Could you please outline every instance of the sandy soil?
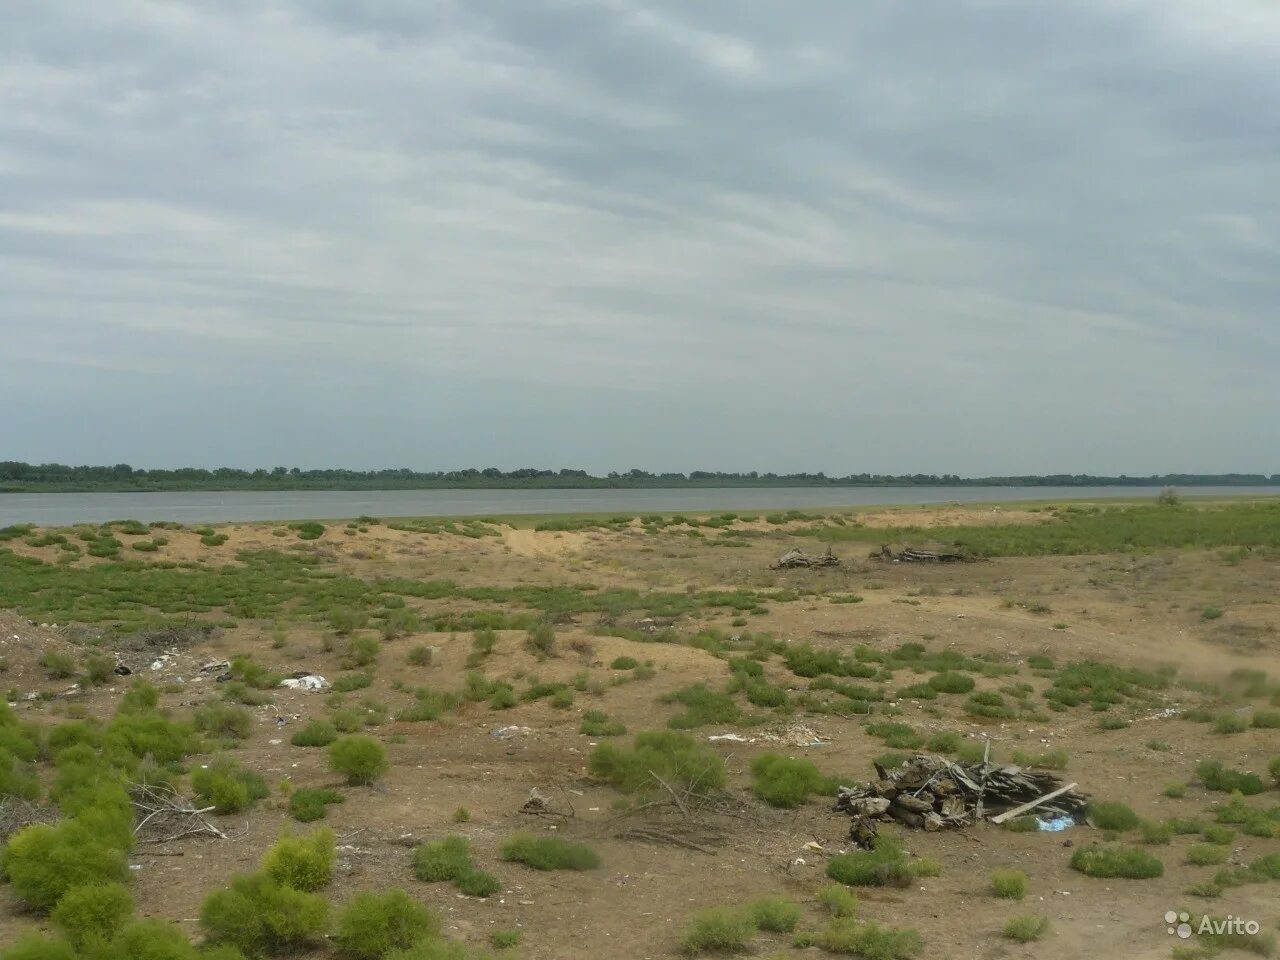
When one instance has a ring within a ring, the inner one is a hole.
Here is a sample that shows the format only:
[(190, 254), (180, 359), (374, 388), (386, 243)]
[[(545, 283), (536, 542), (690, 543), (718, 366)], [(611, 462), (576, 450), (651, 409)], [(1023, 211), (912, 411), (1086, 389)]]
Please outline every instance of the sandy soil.
[[(520, 955), (531, 959), (671, 957), (691, 910), (782, 892), (805, 905), (807, 928), (821, 923), (814, 897), (828, 856), (844, 849), (848, 821), (819, 799), (795, 811), (771, 810), (752, 798), (747, 767), (757, 752), (780, 749), (810, 758), (826, 771), (865, 778), (883, 746), (852, 719), (796, 716), (829, 741), (815, 748), (786, 747), (765, 738), (780, 725), (737, 730), (753, 742), (716, 744), (729, 762), (734, 813), (697, 824), (702, 850), (622, 837), (638, 818), (617, 815), (617, 795), (585, 775), (593, 740), (576, 732), (584, 710), (601, 708), (634, 731), (662, 726), (674, 709), (658, 698), (696, 680), (723, 683), (725, 664), (698, 649), (592, 635), (593, 617), (557, 626), (559, 657), (539, 664), (523, 647), (523, 633), (504, 632), (485, 669), (493, 678), (567, 680), (582, 669), (607, 682), (612, 659), (623, 654), (654, 664), (655, 677), (579, 696), (567, 711), (540, 700), (498, 713), (472, 703), (431, 724), (391, 722), (370, 731), (386, 743), (394, 767), (373, 789), (347, 789), (349, 802), (329, 808), (328, 822), (340, 836), (340, 868), (329, 898), (338, 903), (359, 889), (401, 886), (445, 915), (447, 932), (478, 943), (495, 929), (522, 929)], [(220, 527), (230, 540), (211, 549), (190, 532), (173, 531), (157, 557), (208, 564), (232, 562), (238, 549), (299, 549), (361, 576), (449, 577), (465, 583), (585, 583), (670, 589), (728, 587), (815, 589), (818, 595), (776, 604), (741, 628), (720, 610), (674, 624), (684, 636), (704, 627), (768, 632), (787, 642), (843, 649), (862, 642), (884, 649), (912, 640), (973, 654), (995, 652), (1013, 663), (1044, 652), (1059, 662), (1091, 657), (1140, 666), (1176, 665), (1182, 675), (1214, 682), (1241, 665), (1280, 675), (1274, 592), (1277, 562), (1251, 557), (1230, 566), (1211, 554), (1185, 552), (1158, 556), (1036, 558), (933, 567), (872, 563), (861, 545), (840, 550), (846, 563), (833, 570), (770, 571), (767, 563), (790, 543), (763, 536), (738, 549), (643, 531), (560, 533), (505, 529), (500, 536), (473, 538), (369, 528), (366, 534), (332, 526), (315, 542), (274, 535), (269, 524)], [(1257, 919), (1273, 931), (1280, 916), (1274, 883), (1235, 888), (1217, 902), (1193, 901), (1183, 891), (1217, 869), (1183, 865), (1187, 837), (1153, 850), (1166, 864), (1165, 877), (1151, 881), (1094, 880), (1068, 869), (1069, 848), (1096, 838), (1087, 826), (1062, 834), (1013, 834), (985, 825), (963, 832), (906, 835), (908, 849), (943, 863), (942, 876), (921, 881), (919, 889), (858, 891), (864, 918), (920, 929), (929, 958), (1165, 958), (1171, 949), (1162, 914), (1185, 905)], [(1192, 783), (1182, 800), (1163, 797), (1165, 783), (1192, 780), (1195, 761), (1209, 756), (1260, 771), (1280, 747), (1275, 731), (1253, 729), (1226, 738), (1176, 716), (1140, 716), (1126, 729), (1101, 732), (1087, 706), (1052, 716), (1048, 723), (977, 723), (943, 697), (941, 717), (908, 700), (902, 718), (926, 733), (947, 728), (993, 739), (998, 753), (1063, 748), (1072, 758), (1064, 775), (1096, 797), (1126, 801), (1145, 817), (1195, 816), (1227, 800)], [(326, 714), (325, 696), (280, 690), (273, 705), (255, 709), (256, 730), (235, 755), (268, 778), (274, 797), (223, 824), (233, 840), (192, 840), (138, 850), (132, 859), (139, 912), (179, 920), (196, 937), (199, 902), (231, 873), (252, 869), (266, 847), (291, 825), (278, 786), (333, 785), (323, 752), (288, 745), (297, 723)], [(271, 646), (271, 624), (244, 623), (192, 646), (174, 647), (155, 670), (157, 651), (121, 645), (120, 658), (140, 674), (171, 685), (165, 705), (181, 713), (218, 694), (200, 664), (243, 651), (284, 672), (306, 669), (332, 677), (343, 670), (320, 625), (292, 624), (283, 648)], [(124, 683), (83, 692), (45, 678), (37, 662), (43, 648), (72, 649), (87, 633), (67, 625), (41, 626), (0, 611), (1, 685), (17, 690), (22, 716), (49, 722), (70, 711), (109, 717)], [(397, 685), (457, 688), (470, 646), (470, 635), (422, 634), (384, 643), (373, 687), (348, 696), (353, 704), (369, 696), (397, 708), (408, 701)], [(503, 880), (504, 892), (486, 901), (459, 896), (453, 886), (418, 883), (410, 871), (411, 844), (453, 832), (471, 837), (478, 864)], [(499, 839), (519, 828), (553, 831), (594, 844), (605, 864), (594, 872), (542, 874), (495, 860)], [(991, 520), (988, 512), (965, 509), (861, 513), (867, 525), (940, 525)], [(1018, 947), (998, 935), (1007, 916), (1042, 912), (1054, 926), (1043, 942)], [(1031, 893), (1020, 906), (992, 898), (986, 888), (991, 870), (1010, 865), (1028, 872)], [(568, 819), (531, 818), (519, 809), (534, 787), (575, 810)], [(0, 887), (0, 944), (29, 922), (7, 888)], [(816, 949), (792, 949), (786, 936), (761, 934), (754, 947), (757, 955), (820, 956)], [(1233, 862), (1280, 851), (1280, 841), (1239, 837)], [(405, 655), (420, 642), (438, 648), (430, 666), (412, 666)], [(775, 658), (767, 668), (773, 680), (803, 686)], [(865, 598), (857, 604), (832, 604), (823, 595), (853, 592)], [(1003, 511), (1006, 522), (1040, 522), (1044, 514)], [(424, 614), (461, 608), (455, 601), (423, 602)], [(1228, 611), (1221, 621), (1205, 622), (1199, 612), (1211, 604)], [(1197, 702), (1194, 694), (1175, 689), (1168, 706)], [(53, 551), (14, 543), (16, 551), (50, 557)], [(469, 823), (451, 821), (459, 806), (471, 811)], [(727, 730), (703, 727), (700, 738)]]

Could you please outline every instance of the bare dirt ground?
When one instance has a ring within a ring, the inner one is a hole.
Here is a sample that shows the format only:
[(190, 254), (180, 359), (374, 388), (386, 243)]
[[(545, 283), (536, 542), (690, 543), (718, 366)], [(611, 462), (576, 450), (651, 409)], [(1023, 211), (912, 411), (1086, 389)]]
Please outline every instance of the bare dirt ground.
[[(698, 680), (720, 686), (727, 678), (724, 661), (693, 647), (594, 635), (593, 616), (556, 625), (558, 655), (540, 663), (525, 649), (523, 631), (504, 631), (483, 669), (521, 690), (531, 676), (565, 682), (583, 670), (607, 683), (615, 656), (653, 663), (654, 677), (579, 694), (566, 710), (539, 699), (498, 713), (484, 703), (466, 703), (436, 722), (388, 722), (368, 730), (387, 745), (392, 771), (374, 788), (344, 788), (348, 802), (330, 807), (326, 821), (339, 835), (339, 871), (328, 898), (337, 904), (361, 889), (402, 887), (443, 913), (447, 933), (480, 944), (494, 929), (521, 929), (520, 956), (533, 959), (673, 957), (687, 917), (694, 909), (783, 893), (805, 906), (807, 929), (823, 922), (814, 899), (829, 856), (847, 848), (848, 819), (819, 798), (791, 812), (765, 807), (750, 792), (749, 760), (766, 749), (807, 757), (825, 772), (865, 780), (884, 746), (853, 717), (795, 715), (752, 727), (702, 727), (694, 737), (736, 732), (750, 742), (716, 742), (729, 764), (732, 814), (699, 826), (699, 848), (623, 836), (643, 815), (619, 815), (616, 792), (589, 779), (586, 762), (596, 740), (577, 732), (583, 711), (601, 709), (636, 731), (661, 728), (675, 709), (658, 698)], [(835, 569), (771, 571), (768, 562), (793, 543), (762, 535), (735, 549), (641, 530), (558, 532), (508, 529), (491, 538), (334, 527), (306, 544), (276, 534), (269, 523), (219, 527), (230, 539), (211, 549), (189, 531), (173, 531), (156, 558), (212, 565), (231, 563), (238, 549), (297, 549), (360, 577), (448, 578), (467, 584), (585, 584), (668, 589), (798, 589), (818, 591), (735, 623), (733, 612), (706, 609), (671, 626), (683, 636), (712, 627), (847, 651), (860, 642), (885, 651), (910, 640), (974, 655), (993, 653), (1024, 670), (1017, 678), (979, 679), (980, 691), (1015, 679), (1045, 686), (1024, 668), (1027, 656), (1046, 653), (1058, 663), (1090, 658), (1143, 667), (1176, 666), (1181, 677), (1213, 683), (1242, 666), (1280, 675), (1275, 561), (1252, 556), (1228, 565), (1212, 553), (1010, 559), (942, 566), (872, 563), (860, 544), (837, 547), (845, 562)], [(1171, 954), (1163, 913), (1189, 907), (1256, 919), (1273, 932), (1280, 916), (1274, 883), (1230, 888), (1220, 901), (1195, 903), (1184, 891), (1218, 869), (1183, 864), (1187, 836), (1150, 849), (1166, 863), (1163, 878), (1139, 881), (1091, 879), (1068, 868), (1071, 848), (1097, 838), (1088, 826), (1061, 833), (1014, 833), (984, 824), (962, 832), (904, 834), (911, 854), (940, 860), (943, 872), (908, 889), (859, 889), (862, 918), (919, 929), (931, 958), (1165, 958)], [(1261, 772), (1280, 746), (1276, 730), (1253, 729), (1223, 737), (1208, 725), (1148, 710), (1123, 729), (1102, 731), (1087, 704), (1039, 722), (983, 722), (964, 713), (959, 698), (901, 703), (902, 719), (926, 734), (945, 729), (992, 739), (997, 754), (1064, 749), (1071, 759), (1062, 775), (1095, 797), (1125, 801), (1146, 818), (1201, 815), (1228, 800), (1193, 783), (1195, 762), (1209, 757)], [(131, 860), (139, 914), (177, 919), (196, 940), (200, 901), (234, 873), (252, 870), (273, 839), (294, 828), (281, 787), (338, 785), (321, 750), (292, 747), (288, 738), (301, 722), (327, 716), (326, 694), (278, 690), (271, 705), (254, 708), (255, 730), (235, 751), (237, 760), (267, 777), (273, 797), (222, 821), (229, 840), (193, 839), (137, 849)], [(165, 686), (164, 705), (179, 715), (220, 693), (199, 665), (243, 652), (285, 674), (304, 669), (332, 678), (344, 671), (330, 631), (321, 623), (288, 623), (283, 646), (272, 646), (272, 623), (243, 621), (192, 644), (161, 650), (122, 645), (117, 654), (137, 674)], [(46, 677), (37, 660), (46, 647), (75, 650), (85, 634), (70, 624), (40, 625), (0, 610), (0, 685), (15, 690), (22, 718), (52, 722), (69, 713), (109, 718), (127, 680), (83, 691)], [(404, 706), (406, 687), (458, 688), (471, 635), (426, 632), (382, 643), (373, 685), (346, 698)], [(412, 844), (454, 832), (470, 837), (478, 864), (501, 879), (504, 891), (487, 900), (464, 897), (451, 885), (419, 883), (409, 870)], [(522, 827), (590, 842), (604, 859), (596, 871), (543, 873), (496, 860), (498, 841)], [(990, 510), (877, 511), (858, 518), (872, 527), (992, 522)], [(1008, 915), (1042, 913), (1053, 925), (1045, 939), (1022, 947), (999, 936)], [(1020, 867), (1031, 879), (1023, 904), (995, 899), (988, 891), (990, 873), (998, 867)], [(0, 887), (0, 946), (32, 921), (6, 887)], [(824, 956), (817, 948), (794, 949), (789, 935), (760, 934), (752, 950), (760, 956)], [(797, 747), (769, 741), (790, 723), (803, 723), (826, 740), (821, 746)], [(1237, 836), (1232, 863), (1280, 851), (1280, 840)], [(519, 810), (535, 787), (573, 816), (534, 818)], [(804, 687), (775, 657), (765, 668), (774, 683)], [(424, 615), (466, 608), (465, 602), (411, 601)], [(1176, 710), (1200, 702), (1196, 693), (1173, 687), (1165, 703)], [(436, 647), (430, 665), (412, 666), (406, 654), (419, 643)], [(1001, 522), (1038, 523), (1043, 515), (1007, 509)], [(1191, 782), (1183, 799), (1166, 799), (1162, 788), (1173, 781)], [(51, 550), (14, 543), (15, 552), (51, 558)], [(826, 595), (862, 595), (860, 603), (832, 603)], [(1210, 605), (1227, 611), (1219, 620), (1201, 618)], [(470, 812), (469, 822), (452, 821), (459, 807)]]

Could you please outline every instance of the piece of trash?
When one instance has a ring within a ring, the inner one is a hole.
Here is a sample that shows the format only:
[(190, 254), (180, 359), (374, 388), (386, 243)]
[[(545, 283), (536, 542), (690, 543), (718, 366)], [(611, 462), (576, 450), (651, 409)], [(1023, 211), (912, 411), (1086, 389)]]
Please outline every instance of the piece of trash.
[(323, 676), (309, 674), (299, 677), (292, 677), (281, 680), (279, 686), (283, 688), (304, 690), (314, 692), (326, 689), (329, 685), (327, 680)]
[(514, 725), (494, 729), (491, 734), (494, 738), (503, 739), (509, 738), (515, 736), (528, 734), (533, 732), (533, 728)]
[(737, 733), (726, 733), (717, 735), (709, 735), (708, 740), (713, 742), (726, 741), (741, 743), (747, 743), (754, 742), (750, 739)]
[(133, 671), (128, 667), (122, 664), (118, 664), (114, 669), (114, 674), (120, 676), (127, 676), (131, 675)]
[(231, 667), (228, 660), (210, 662), (200, 667), (200, 672), (205, 673), (216, 671), (226, 671)]
[(1037, 830), (1045, 832), (1060, 832), (1076, 825), (1076, 821), (1071, 816), (1059, 816), (1048, 819), (1036, 818)]

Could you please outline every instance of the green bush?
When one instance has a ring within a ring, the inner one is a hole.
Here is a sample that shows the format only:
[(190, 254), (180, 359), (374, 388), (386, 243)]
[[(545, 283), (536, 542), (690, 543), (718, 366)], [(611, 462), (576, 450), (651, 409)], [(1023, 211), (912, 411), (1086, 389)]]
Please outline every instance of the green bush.
[(54, 825), (36, 824), (20, 830), (10, 838), (4, 852), (4, 870), (15, 893), (37, 911), (48, 912), (72, 888), (88, 885), (122, 882), (128, 877), (126, 858), (122, 850), (103, 843), (100, 833), (75, 818)]
[(519, 862), (538, 870), (583, 870), (594, 869), (600, 865), (600, 859), (597, 853), (588, 846), (571, 842), (558, 837), (540, 837), (525, 830), (508, 837), (502, 844), (499, 851), (500, 858), (507, 861)]
[(86, 943), (110, 940), (132, 915), (134, 907), (133, 899), (125, 886), (117, 882), (72, 887), (60, 898), (50, 914), (52, 922), (74, 946), (81, 949)]
[(1140, 819), (1134, 811), (1125, 804), (1115, 801), (1091, 801), (1088, 805), (1086, 813), (1088, 819), (1097, 829), (1116, 831), (1127, 831), (1135, 828), (1140, 824)]
[(784, 897), (773, 896), (761, 898), (748, 905), (748, 910), (755, 924), (759, 929), (771, 932), (783, 933), (792, 931), (800, 919), (801, 911), (798, 905), (793, 901)]
[(279, 675), (258, 664), (249, 655), (239, 655), (232, 658), (230, 671), (235, 678), (253, 688), (262, 690), (277, 688), (283, 678)]
[(322, 524), (312, 521), (301, 521), (289, 523), (288, 527), (296, 532), (299, 539), (304, 540), (314, 540), (319, 538), (325, 533), (325, 528)]
[(1032, 754), (1019, 750), (1015, 750), (1012, 755), (1013, 762), (1018, 765), (1045, 769), (1058, 770), (1063, 769), (1068, 765), (1069, 757), (1065, 750), (1055, 749), (1036, 754)]
[(424, 644), (419, 644), (411, 649), (407, 656), (407, 661), (410, 665), (419, 666), (427, 666), (431, 664), (434, 656), (434, 652), (432, 647)]
[(200, 913), (200, 923), (209, 940), (215, 944), (226, 944), (236, 947), (248, 956), (255, 957), (303, 947), (320, 938), (328, 927), (328, 905), (320, 896), (283, 886), (262, 873), (235, 876), (227, 888), (213, 892), (204, 900)]
[(944, 672), (936, 674), (929, 678), (928, 685), (938, 692), (952, 694), (970, 693), (975, 687), (975, 681), (970, 677), (964, 674), (951, 672)]
[(389, 766), (384, 749), (376, 740), (367, 736), (354, 735), (342, 737), (329, 745), (329, 764), (331, 768), (345, 777), (349, 785), (367, 785), (372, 783), (388, 770)]
[(350, 667), (364, 667), (373, 665), (377, 659), (381, 646), (377, 638), (370, 636), (354, 636), (347, 642), (343, 657), (344, 663)]
[(322, 747), (327, 746), (337, 739), (337, 732), (331, 724), (318, 720), (312, 720), (294, 733), (290, 741), (294, 746), (305, 747)]
[(1028, 878), (1023, 871), (1015, 869), (996, 869), (991, 876), (991, 885), (992, 891), (997, 898), (1020, 900), (1025, 897), (1028, 886)]
[(847, 888), (837, 884), (831, 884), (823, 887), (818, 891), (817, 898), (819, 902), (833, 917), (844, 918), (855, 917), (858, 907), (858, 898)]
[(962, 741), (961, 735), (954, 731), (939, 731), (930, 736), (926, 744), (928, 750), (935, 753), (948, 754), (955, 753), (959, 748)]
[(363, 892), (356, 894), (338, 915), (334, 939), (343, 955), (359, 960), (380, 960), (393, 950), (406, 949), (427, 938), (437, 936), (441, 926), (440, 919), (423, 905), (413, 900), (402, 890), (392, 890), (384, 893)]
[(726, 907), (712, 907), (693, 912), (681, 941), (681, 948), (684, 953), (691, 956), (703, 953), (739, 953), (746, 950), (757, 929), (751, 914), (741, 909)]
[(339, 636), (348, 636), (354, 631), (362, 628), (368, 623), (368, 615), (366, 611), (349, 608), (335, 608), (329, 611), (328, 617), (330, 624)]
[(49, 937), (32, 931), (19, 938), (0, 955), (0, 960), (78, 960), (76, 952), (70, 944), (62, 940)]
[(907, 960), (918, 955), (924, 945), (917, 931), (911, 929), (896, 929), (882, 926), (870, 921), (862, 922), (849, 918), (838, 918), (831, 920), (816, 938), (816, 944), (828, 952), (851, 955), (869, 960)]
[(1229, 849), (1223, 846), (1211, 843), (1196, 843), (1186, 849), (1186, 863), (1199, 866), (1218, 865), (1225, 863), (1230, 853)]
[(921, 746), (925, 740), (909, 724), (893, 721), (884, 721), (867, 724), (866, 731), (871, 735), (881, 738), (886, 747), (897, 750), (912, 750)]
[(277, 841), (266, 853), (262, 862), (263, 872), (277, 884), (296, 890), (312, 893), (330, 884), (335, 856), (335, 835), (331, 829), (322, 828), (307, 836), (286, 836)]
[(1228, 827), (1216, 824), (1204, 825), (1200, 831), (1205, 841), (1212, 844), (1223, 845), (1231, 843), (1237, 832)]
[(357, 672), (342, 674), (334, 679), (331, 688), (335, 693), (347, 693), (366, 688), (372, 684), (373, 678), (369, 673)]
[(541, 623), (528, 631), (525, 643), (527, 649), (541, 660), (556, 655), (556, 635), (553, 628), (549, 624)]
[(1048, 920), (1042, 916), (1030, 914), (1011, 916), (1006, 922), (1003, 929), (1003, 937), (1022, 943), (1031, 942), (1040, 939), (1048, 930), (1050, 925)]
[(1133, 847), (1113, 847), (1089, 846), (1077, 848), (1070, 861), (1071, 867), (1091, 877), (1141, 879), (1160, 877), (1164, 871), (1162, 862), (1142, 849)]
[(1220, 734), (1233, 734), (1240, 733), (1247, 729), (1249, 722), (1245, 716), (1234, 713), (1222, 713), (1215, 718), (1213, 728), (1214, 732)]
[(1142, 843), (1152, 845), (1162, 845), (1170, 843), (1175, 834), (1175, 829), (1173, 823), (1145, 820), (1138, 825)]
[(1254, 728), (1263, 729), (1275, 729), (1280, 728), (1280, 710), (1256, 710), (1251, 719), (1251, 724)]
[(132, 921), (123, 926), (116, 936), (104, 949), (99, 948), (89, 951), (94, 960), (199, 960), (199, 955), (179, 928), (170, 921), (150, 919)]
[(1252, 795), (1261, 793), (1266, 789), (1260, 777), (1250, 772), (1240, 771), (1225, 767), (1219, 760), (1204, 760), (1197, 765), (1197, 774), (1207, 789), (1222, 792), (1239, 792), (1244, 795)]
[(1173, 799), (1179, 799), (1185, 797), (1186, 791), (1186, 783), (1174, 782), (1166, 785), (1163, 791), (1164, 796)]
[(619, 721), (611, 719), (603, 712), (598, 710), (589, 710), (584, 714), (578, 731), (585, 735), (595, 737), (605, 737), (620, 736), (626, 733), (626, 726)]
[(881, 834), (876, 841), (874, 849), (854, 851), (832, 857), (827, 863), (826, 874), (832, 879), (850, 886), (888, 886), (905, 887), (912, 883), (913, 877), (902, 850), (900, 841), (886, 834)]
[(638, 661), (631, 657), (627, 656), (619, 656), (610, 663), (611, 669), (618, 670), (632, 670), (639, 666)]
[(207, 767), (193, 771), (191, 778), (193, 792), (204, 804), (213, 806), (218, 814), (230, 814), (240, 812), (270, 793), (265, 782), (259, 774), (242, 768), (234, 760), (224, 757), (214, 759)]
[(666, 695), (662, 698), (663, 702), (680, 704), (685, 709), (669, 719), (668, 726), (675, 730), (687, 730), (711, 724), (736, 724), (744, 721), (743, 713), (738, 704), (729, 693), (710, 689), (705, 683), (696, 683)]
[(247, 710), (217, 701), (207, 703), (197, 709), (194, 715), (194, 725), (197, 730), (208, 735), (221, 738), (243, 740), (250, 736), (253, 726), (253, 717)]
[(325, 817), (327, 805), (341, 803), (345, 800), (344, 796), (336, 790), (324, 788), (299, 788), (290, 796), (289, 807), (290, 815), (299, 822), (312, 822)]
[(35, 800), (40, 794), (39, 782), (31, 766), (23, 762), (6, 749), (0, 748), (0, 798), (11, 796), (27, 800)]
[(189, 724), (172, 721), (156, 710), (125, 712), (122, 704), (121, 712), (107, 725), (104, 734), (103, 753), (112, 762), (122, 766), (132, 766), (134, 762), (148, 756), (159, 764), (175, 764), (198, 748), (198, 742)]
[(791, 758), (771, 753), (758, 755), (752, 762), (753, 786), (755, 794), (771, 806), (781, 808), (791, 808), (803, 804), (811, 794), (821, 792), (826, 782), (815, 765), (807, 760)]
[(489, 937), (490, 943), (495, 949), (507, 949), (515, 946), (519, 944), (521, 940), (521, 932), (517, 930), (498, 930), (492, 932)]
[(456, 884), (461, 893), (474, 897), (486, 898), (502, 889), (502, 883), (490, 874), (482, 870), (472, 868), (465, 871), (456, 878)]
[(589, 766), (591, 774), (625, 793), (636, 793), (657, 787), (655, 776), (674, 789), (705, 793), (723, 787), (726, 781), (724, 762), (715, 751), (686, 734), (669, 731), (646, 731), (636, 735), (633, 747), (629, 750), (612, 743), (603, 743), (597, 746), (590, 757)]
[(64, 679), (73, 676), (76, 671), (76, 664), (74, 658), (67, 653), (51, 649), (46, 649), (41, 653), (40, 662), (50, 679)]
[(1273, 780), (1280, 784), (1280, 756), (1275, 756), (1270, 759), (1268, 765), (1268, 771)]
[(456, 880), (472, 868), (469, 841), (460, 835), (450, 835), (442, 839), (421, 844), (414, 851), (413, 867), (415, 875), (418, 879), (427, 882), (439, 882)]

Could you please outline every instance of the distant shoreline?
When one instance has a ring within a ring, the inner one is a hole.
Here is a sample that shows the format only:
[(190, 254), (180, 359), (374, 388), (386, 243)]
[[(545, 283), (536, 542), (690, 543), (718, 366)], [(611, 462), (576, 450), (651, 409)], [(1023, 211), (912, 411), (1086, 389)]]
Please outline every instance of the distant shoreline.
[(11, 462), (0, 463), (0, 493), (17, 494), (87, 493), (341, 491), (384, 492), (418, 490), (664, 490), (720, 488), (755, 489), (880, 487), (910, 489), (978, 487), (1130, 487), (1137, 489), (1216, 487), (1280, 487), (1280, 474), (1173, 474), (1144, 476), (1040, 475), (965, 478), (953, 475), (887, 475), (863, 474), (832, 478), (824, 474), (720, 473), (705, 471), (655, 474), (637, 470), (597, 477), (578, 470), (536, 470), (532, 468), (509, 471), (469, 469), (449, 472), (316, 470), (280, 468), (255, 470), (186, 468), (171, 470), (136, 470), (131, 467), (40, 465)]

